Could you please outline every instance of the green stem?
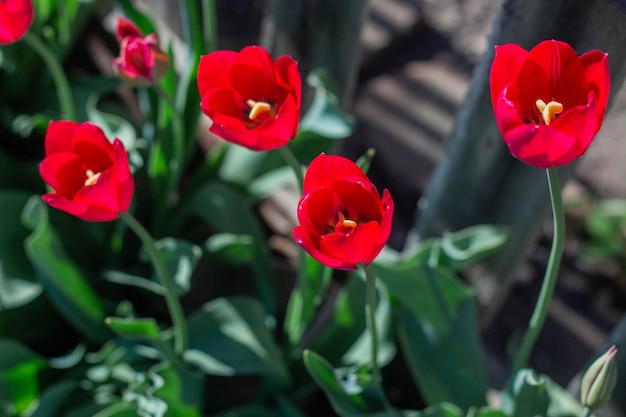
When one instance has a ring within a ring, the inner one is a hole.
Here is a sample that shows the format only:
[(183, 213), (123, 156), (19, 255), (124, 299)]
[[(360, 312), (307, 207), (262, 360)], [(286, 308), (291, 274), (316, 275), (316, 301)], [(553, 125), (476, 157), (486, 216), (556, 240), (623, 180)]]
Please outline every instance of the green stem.
[[(203, 50), (203, 44), (202, 23), (200, 19), (200, 13), (196, 0), (178, 0), (179, 7), (185, 42), (188, 47), (186, 63), (180, 75), (176, 96), (176, 110), (184, 120), (189, 132), (194, 133), (197, 122), (200, 109), (199, 103), (200, 99), (196, 83), (198, 67)], [(196, 145), (194, 134), (188, 136), (189, 142), (184, 145), (184, 152), (186, 161), (192, 156)]]
[(172, 320), (175, 342), (175, 353), (180, 357), (187, 348), (188, 338), (187, 328), (183, 311), (179, 300), (175, 293), (174, 285), (169, 272), (162, 258), (159, 253), (154, 240), (147, 230), (138, 222), (136, 218), (129, 213), (120, 213), (120, 217), (142, 242), (145, 249), (155, 269), (156, 273), (165, 289), (165, 297), (168, 309)]
[(299, 189), (302, 190), (303, 188), (304, 177), (301, 164), (300, 163), (291, 149), (287, 146), (284, 146), (278, 149), (281, 155), (285, 161), (292, 169), (297, 179), (299, 185)]
[(585, 408), (584, 406), (583, 412), (581, 417), (590, 417), (592, 413), (592, 412), (591, 408), (586, 406)]
[(203, 0), (202, 4), (204, 36), (204, 44), (205, 52), (208, 53), (217, 50), (218, 44), (217, 17), (215, 0)]
[(513, 373), (515, 374), (527, 364), (531, 352), (546, 319), (550, 302), (555, 288), (563, 250), (565, 234), (565, 223), (563, 206), (559, 181), (558, 172), (555, 168), (547, 169), (547, 176), (553, 212), (553, 217), (554, 229), (552, 246), (542, 285), (539, 296), (529, 323), (529, 326), (522, 338), (521, 342), (514, 357), (513, 366)]
[(168, 182), (166, 192), (167, 203), (171, 202), (171, 198), (176, 194), (176, 188), (180, 180), (182, 173), (182, 167), (184, 166), (185, 152), (184, 133), (182, 120), (180, 115), (176, 108), (176, 105), (173, 99), (162, 86), (158, 84), (154, 84), (154, 89), (170, 109), (173, 138), (173, 156), (169, 162), (170, 173), (168, 176)]
[(371, 268), (360, 265), (364, 272), (366, 277), (366, 314), (367, 324), (371, 339), (371, 365), (374, 383), (378, 390), (385, 409), (392, 415), (396, 415), (395, 411), (389, 402), (382, 387), (382, 377), (380, 368), (378, 362), (378, 345), (379, 337), (376, 320), (377, 293), (376, 286), (376, 276), (374, 272)]
[(61, 113), (62, 119), (72, 121), (76, 121), (76, 114), (73, 99), (67, 78), (57, 57), (46, 44), (42, 42), (39, 38), (30, 32), (27, 32), (23, 39), (41, 58), (45, 63), (49, 70), (55, 84), (58, 99)]

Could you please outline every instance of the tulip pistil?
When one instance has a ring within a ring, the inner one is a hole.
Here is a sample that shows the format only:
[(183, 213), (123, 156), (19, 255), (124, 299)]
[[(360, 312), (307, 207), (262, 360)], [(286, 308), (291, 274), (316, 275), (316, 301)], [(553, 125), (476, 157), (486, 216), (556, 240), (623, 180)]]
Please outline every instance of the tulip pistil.
[(551, 101), (546, 104), (543, 100), (539, 99), (535, 103), (537, 108), (540, 112), (543, 120), (546, 125), (548, 125), (555, 120), (557, 115), (563, 112), (563, 105), (556, 101)]
[(345, 219), (338, 221), (335, 226), (335, 232), (348, 233), (354, 229), (357, 225), (357, 223), (352, 220), (348, 219)]
[(100, 172), (96, 173), (89, 169), (85, 171), (87, 178), (84, 183), (85, 187), (86, 186), (94, 185), (97, 181), (101, 173)]
[(262, 118), (267, 117), (275, 117), (275, 108), (270, 103), (262, 101), (256, 101), (250, 99), (246, 101), (246, 104), (250, 109), (248, 116), (249, 119), (257, 121), (262, 121)]

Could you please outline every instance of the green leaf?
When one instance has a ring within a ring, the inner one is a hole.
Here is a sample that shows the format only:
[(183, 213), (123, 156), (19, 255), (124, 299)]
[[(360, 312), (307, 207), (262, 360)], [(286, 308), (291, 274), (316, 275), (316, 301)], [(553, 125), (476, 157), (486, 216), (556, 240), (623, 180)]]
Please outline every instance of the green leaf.
[(39, 197), (34, 197), (29, 200), (22, 215), (22, 223), (34, 230), (24, 243), (27, 255), (33, 265), (45, 291), (65, 318), (85, 335), (97, 341), (106, 341), (110, 334), (104, 323), (105, 314), (103, 304), (82, 273), (68, 257), (55, 232), (48, 223), (47, 209)]
[(255, 251), (254, 244), (254, 239), (249, 235), (241, 235), (230, 233), (216, 233), (207, 239), (205, 243), (205, 247), (209, 255), (231, 265), (241, 265), (249, 263), (253, 260)]
[(200, 413), (196, 408), (189, 405), (184, 401), (185, 390), (179, 374), (169, 363), (164, 362), (154, 366), (150, 369), (150, 373), (157, 376), (161, 382), (160, 386), (156, 388), (152, 394), (155, 397), (164, 401), (167, 405), (167, 417), (200, 417)]
[(483, 407), (477, 410), (469, 410), (466, 417), (511, 417), (499, 409), (495, 409), (487, 407)]
[(546, 386), (546, 381), (544, 377), (529, 369), (522, 369), (510, 380), (503, 392), (502, 401), (502, 410), (510, 417), (533, 417), (538, 415), (545, 416), (550, 402)]
[(119, 5), (121, 6), (127, 18), (135, 23), (145, 36), (152, 33), (156, 33), (155, 26), (150, 17), (146, 14), (140, 11), (134, 6), (132, 1), (128, 0), (118, 0)]
[(312, 134), (326, 138), (333, 139), (343, 139), (348, 137), (352, 133), (355, 123), (353, 117), (344, 113), (341, 109), (339, 99), (332, 91), (328, 77), (324, 70), (320, 69), (315, 69), (308, 74), (307, 83), (311, 86), (315, 88), (315, 95), (307, 113), (302, 119), (299, 126), (299, 131), (298, 138), (302, 134)]
[[(37, 281), (34, 270), (24, 250), (24, 241), (31, 231), (17, 220), (32, 194), (20, 191), (2, 190), (0, 194), (0, 335), (13, 338), (24, 343), (29, 343), (35, 340), (43, 340), (50, 335), (63, 330), (58, 327), (63, 324), (61, 319), (48, 299), (43, 293), (42, 285)], [(5, 165), (0, 160), (0, 166)], [(47, 320), (40, 320), (43, 316)]]
[(92, 93), (87, 101), (86, 110), (89, 120), (100, 127), (104, 132), (106, 137), (111, 141), (115, 138), (119, 138), (128, 152), (136, 148), (137, 135), (133, 126), (128, 120), (115, 114), (108, 113), (101, 111), (97, 108), (99, 97), (98, 93)]
[(131, 404), (123, 402), (119, 402), (113, 404), (98, 412), (94, 417), (137, 417), (138, 415), (137, 407)]
[(280, 417), (308, 417), (299, 409), (298, 409), (296, 405), (288, 399), (283, 396), (278, 395), (276, 399), (277, 403), (277, 407), (280, 413)]
[(106, 317), (105, 322), (113, 332), (120, 336), (131, 340), (152, 341), (160, 341), (160, 330), (156, 322), (153, 318), (130, 318)]
[(618, 199), (608, 199), (600, 202), (587, 216), (585, 220), (585, 227), (590, 236), (589, 242), (585, 243), (582, 249), (583, 253), (591, 258), (604, 259), (623, 256), (626, 240), (624, 233), (626, 230), (626, 200)]
[(439, 264), (456, 271), (458, 271), (493, 253), (501, 247), (506, 242), (508, 235), (507, 228), (488, 225), (477, 225), (452, 233), (445, 233), (441, 238), (440, 244), (442, 252), (443, 258), (439, 260)]
[(28, 304), (37, 298), (42, 292), (42, 288), (40, 284), (16, 278), (8, 277), (4, 270), (2, 261), (0, 264), (0, 311), (8, 309), (14, 309)]
[[(30, 279), (32, 282), (34, 275), (34, 271), (24, 251), (23, 242), (31, 231), (18, 221), (16, 221), (20, 216), (26, 203), (31, 196), (31, 193), (20, 191), (1, 190), (0, 195), (0, 226), (0, 260), (1, 266), (7, 276), (17, 278), (24, 280)], [(2, 297), (3, 291), (0, 291), (0, 300), (5, 301)], [(4, 164), (0, 156), (0, 167)], [(2, 172), (2, 168), (0, 168), (0, 176)]]
[(235, 144), (227, 143), (225, 146), (226, 150), (219, 169), (219, 175), (220, 179), (237, 184), (244, 185), (248, 184), (257, 177), (264, 161), (268, 154), (264, 152), (253, 151)]
[(444, 268), (431, 268), (427, 266), (391, 266), (374, 263), (372, 267), (378, 276), (386, 285), (391, 295), (417, 318), (439, 334), (447, 334), (450, 329), (450, 318), (456, 316), (458, 308), (461, 302), (472, 297), (474, 292), (458, 280), (454, 273)]
[(186, 202), (181, 210), (181, 217), (193, 221), (194, 217), (199, 218), (219, 232), (250, 236), (254, 243), (254, 254), (251, 267), (256, 279), (258, 292), (266, 310), (273, 315), (276, 309), (274, 275), (272, 267), (270, 263), (271, 255), (267, 240), (260, 222), (251, 205), (250, 201), (240, 192), (232, 186), (219, 182), (210, 182), (201, 188)]
[(358, 394), (348, 394), (338, 380), (335, 375), (333, 367), (321, 356), (310, 350), (303, 351), (303, 359), (307, 370), (316, 383), (325, 393), (335, 411), (344, 417), (361, 415), (369, 410), (368, 404), (363, 397)]
[(254, 196), (256, 200), (261, 200), (272, 195), (275, 191), (293, 184), (295, 180), (295, 175), (293, 169), (289, 166), (282, 166), (282, 167), (274, 169), (256, 177), (251, 181), (247, 187), (247, 191)]
[(79, 389), (79, 383), (73, 380), (65, 379), (45, 389), (40, 396), (37, 407), (30, 417), (55, 417), (60, 416), (64, 406)]
[(329, 268), (318, 262), (306, 253), (302, 252), (299, 259), (302, 263), (300, 266), (301, 270), (300, 274), (304, 277), (292, 291), (289, 298), (286, 316), (284, 323), (285, 331), (292, 346), (296, 346), (300, 341), (308, 325), (315, 315), (319, 306), (323, 300), (326, 291), (333, 273), (333, 269)]
[(38, 399), (39, 395), (38, 375), (40, 370), (46, 367), (46, 363), (41, 357), (15, 341), (7, 339), (0, 339), (0, 403), (5, 402), (10, 403), (15, 411), (19, 414), (23, 413), (27, 409)]
[[(185, 295), (190, 288), (192, 275), (195, 268), (202, 255), (202, 251), (200, 247), (190, 242), (181, 239), (171, 238), (165, 238), (154, 242), (165, 263), (174, 282), (178, 296)], [(159, 282), (157, 278), (153, 278), (155, 282)]]
[(398, 304), (396, 325), (399, 342), (415, 381), (428, 404), (434, 405), (443, 402), (452, 402), (464, 409), (485, 405), (486, 379), (477, 321), (476, 303), (472, 292), (455, 277), (453, 273), (442, 267), (432, 268), (421, 266), (405, 267), (392, 267), (385, 265), (373, 265), (377, 275), (386, 285)]
[[(359, 272), (350, 273), (348, 281), (343, 287), (337, 297), (335, 304), (335, 309), (328, 321), (321, 324), (322, 330), (318, 333), (304, 338), (302, 344), (315, 351), (333, 363), (341, 363), (345, 365), (363, 364), (369, 361), (369, 352), (368, 345), (370, 336), (366, 324), (365, 312), (366, 298), (366, 285)], [(379, 345), (379, 364), (384, 365), (392, 359), (395, 353), (392, 328), (389, 321), (389, 307), (387, 293), (380, 282), (377, 285), (379, 303), (376, 309), (376, 318), (381, 338)]]
[(256, 299), (248, 297), (234, 297), (232, 298), (220, 298), (206, 303), (201, 309), (190, 316), (188, 321), (189, 337), (189, 348), (183, 355), (186, 362), (196, 366), (205, 373), (212, 375), (265, 375), (276, 379), (279, 384), (287, 384), (290, 377), (279, 350), (265, 322), (266, 313)]
[(280, 417), (280, 415), (273, 410), (264, 407), (258, 406), (247, 406), (233, 409), (217, 414), (216, 414), (211, 417)]

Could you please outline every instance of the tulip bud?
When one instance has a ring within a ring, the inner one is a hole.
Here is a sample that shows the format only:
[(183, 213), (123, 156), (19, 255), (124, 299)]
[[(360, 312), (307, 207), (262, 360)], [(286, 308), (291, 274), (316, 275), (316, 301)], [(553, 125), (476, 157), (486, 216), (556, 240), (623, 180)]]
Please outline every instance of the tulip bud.
[(613, 344), (608, 351), (594, 361), (588, 368), (583, 377), (581, 385), (581, 401), (584, 406), (592, 409), (597, 409), (607, 404), (610, 399), (617, 381), (617, 367), (614, 360), (617, 353), (617, 349)]

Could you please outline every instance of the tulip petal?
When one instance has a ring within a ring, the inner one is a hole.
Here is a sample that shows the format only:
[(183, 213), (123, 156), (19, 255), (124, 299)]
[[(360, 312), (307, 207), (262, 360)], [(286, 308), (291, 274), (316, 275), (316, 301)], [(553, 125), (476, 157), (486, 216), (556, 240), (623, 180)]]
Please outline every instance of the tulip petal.
[(333, 258), (339, 259), (348, 264), (355, 266), (367, 260), (373, 249), (380, 233), (380, 226), (377, 222), (374, 221), (356, 226), (351, 232), (347, 234), (339, 232), (323, 235), (320, 239), (320, 251)]
[(336, 215), (338, 203), (335, 193), (329, 188), (320, 188), (304, 196), (300, 201), (298, 205), (297, 214), (299, 222), (308, 229), (313, 230), (320, 235), (327, 232), (327, 225), (336, 220)]
[(128, 159), (128, 155), (121, 141), (116, 138), (113, 143), (114, 147), (115, 164), (118, 192), (118, 211), (124, 212), (128, 211), (134, 192), (134, 179), (131, 173)]
[(536, 108), (536, 99), (541, 99), (547, 103), (554, 100), (560, 102), (566, 110), (587, 103), (588, 85), (583, 65), (576, 53), (567, 43), (553, 40), (541, 42), (529, 52), (527, 58), (523, 64), (517, 79), (517, 86), (519, 90), (519, 104), (524, 114), (530, 114)]
[(610, 73), (608, 65), (608, 57), (606, 53), (596, 50), (592, 50), (582, 55), (580, 58), (584, 67), (590, 90), (595, 93), (597, 109), (597, 122), (596, 131), (600, 129), (603, 117), (607, 106), (610, 89)]
[(309, 192), (318, 188), (331, 188), (333, 183), (339, 179), (347, 179), (352, 178), (356, 181), (362, 181), (369, 184), (369, 180), (362, 170), (353, 162), (346, 158), (322, 153), (311, 162), (307, 170), (307, 174), (304, 181), (303, 193), (308, 194)]
[(137, 26), (130, 20), (123, 17), (119, 17), (117, 23), (116, 34), (118, 42), (121, 42), (124, 38), (129, 37), (136, 37), (140, 38), (143, 36), (141, 32)]
[(98, 178), (95, 184), (81, 188), (76, 194), (72, 200), (78, 203), (81, 203), (111, 212), (117, 213), (119, 211), (118, 196), (118, 184), (115, 169), (111, 168), (106, 171), (102, 172)]
[(383, 216), (380, 222), (380, 234), (378, 242), (381, 250), (388, 240), (390, 236), (392, 228), (392, 224), (394, 208), (394, 202), (389, 191), (386, 188), (383, 192), (382, 200), (383, 212)]
[(237, 52), (231, 51), (215, 51), (215, 52), (202, 56), (199, 64), (197, 78), (198, 87), (201, 97), (213, 90), (217, 88), (224, 89), (230, 88), (230, 69), (238, 56)]
[(34, 19), (34, 13), (32, 0), (5, 0), (0, 2), (0, 44), (9, 44), (20, 40), (28, 30)]
[(365, 221), (373, 221), (380, 222), (382, 219), (382, 205), (377, 191), (368, 180), (366, 184), (361, 181), (354, 181), (347, 179), (343, 179), (333, 182), (332, 189), (340, 201), (340, 205), (348, 211), (348, 217), (355, 221), (359, 218), (365, 218)]
[(295, 101), (298, 105), (301, 101), (301, 96), (302, 84), (297, 62), (289, 56), (281, 56), (276, 61), (276, 66), (281, 77), (280, 85), (287, 90), (291, 90)]
[(490, 73), (490, 85), (492, 104), (495, 111), (497, 100), (501, 93), (507, 85), (514, 84), (517, 79), (520, 70), (529, 52), (515, 44), (507, 44), (495, 47), (495, 54)]
[(80, 159), (83, 164), (85, 170), (89, 169), (95, 173), (102, 172), (114, 164), (114, 153), (112, 144), (106, 137), (102, 129), (91, 123), (87, 122), (81, 124), (76, 130), (73, 139), (72, 145), (73, 151)]
[(39, 171), (42, 178), (56, 193), (66, 198), (71, 199), (79, 189), (83, 187), (86, 179), (86, 175), (80, 160), (75, 154), (69, 153), (56, 153), (45, 158), (40, 164)]
[(277, 82), (278, 70), (270, 54), (264, 49), (258, 46), (249, 46), (241, 50), (232, 66), (230, 74), (230, 83), (237, 92), (246, 100), (251, 99), (257, 101), (265, 101), (282, 102), (288, 92), (283, 89), (278, 87)]
[(577, 137), (560, 131), (550, 126), (523, 125), (506, 133), (504, 138), (512, 155), (520, 160), (538, 168), (544, 169), (562, 165), (561, 161), (563, 161), (573, 148), (577, 146)]
[(331, 268), (340, 269), (356, 269), (355, 265), (347, 263), (342, 260), (331, 257), (319, 250), (308, 235), (306, 229), (302, 226), (296, 226), (292, 231), (295, 242), (305, 250), (312, 257), (319, 262)]
[(80, 125), (79, 123), (71, 121), (51, 121), (48, 126), (45, 137), (44, 146), (46, 155), (50, 155), (58, 153), (72, 152), (72, 143), (74, 134)]
[(113, 212), (105, 208), (98, 207), (75, 201), (62, 198), (55, 194), (47, 194), (41, 197), (44, 202), (52, 207), (56, 208), (83, 220), (96, 222), (105, 221), (110, 221), (115, 220), (119, 216), (117, 212)]
[(504, 138), (506, 132), (517, 128), (525, 124), (529, 124), (534, 125), (534, 120), (530, 118), (522, 119), (522, 114), (521, 110), (517, 108), (519, 93), (517, 86), (512, 85), (506, 87), (499, 98), (495, 103), (494, 112), (497, 124)]

